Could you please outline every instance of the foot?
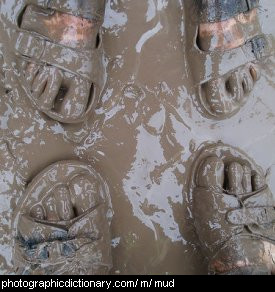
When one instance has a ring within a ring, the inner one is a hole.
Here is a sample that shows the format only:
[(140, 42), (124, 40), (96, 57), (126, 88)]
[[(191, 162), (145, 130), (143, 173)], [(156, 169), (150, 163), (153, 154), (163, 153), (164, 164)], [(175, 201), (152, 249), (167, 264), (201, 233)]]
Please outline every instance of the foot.
[(214, 155), (213, 151), (213, 155), (205, 156), (199, 164), (196, 173), (196, 187), (193, 194), (194, 198), (194, 213), (196, 230), (203, 250), (209, 261), (209, 272), (217, 274), (235, 273), (240, 274), (245, 273), (252, 274), (271, 273), (275, 272), (275, 265), (274, 261), (275, 251), (275, 235), (274, 231), (275, 223), (275, 206), (273, 197), (266, 184), (264, 176), (254, 168), (247, 161), (231, 156)]
[[(258, 14), (257, 1), (253, 1), (252, 7), (247, 7), (246, 1), (237, 1), (233, 0), (225, 2), (221, 1), (207, 1), (201, 0), (200, 12), (201, 14), (201, 22), (199, 26), (197, 38), (197, 45), (201, 51), (207, 52), (210, 54), (219, 54), (221, 59), (224, 52), (233, 50), (245, 46), (249, 47), (254, 55), (256, 60), (260, 59), (263, 51), (266, 45), (266, 41), (261, 35), (261, 27), (259, 21)], [(240, 108), (244, 105), (253, 89), (261, 74), (260, 68), (256, 62), (250, 62), (235, 69), (221, 76), (217, 69), (216, 78), (209, 80), (202, 84), (200, 93), (202, 96), (203, 102), (208, 112), (213, 116), (223, 119), (229, 117), (238, 112)], [(235, 1), (241, 7), (233, 9)], [(244, 10), (244, 6), (249, 10)]]
[[(105, 203), (102, 199), (102, 192), (104, 187), (101, 181), (91, 174), (84, 173), (78, 169), (77, 163), (63, 163), (54, 165), (35, 179), (26, 191), (26, 200), (20, 208), (20, 212), (17, 228), (18, 238), (16, 242), (15, 252), (16, 256), (16, 263), (19, 273), (42, 274), (108, 274), (111, 264), (110, 253), (109, 228), (106, 217), (106, 208)], [(55, 171), (59, 171), (63, 180), (55, 180), (52, 175)], [(67, 175), (61, 173), (66, 170), (70, 172), (69, 167), (74, 168), (74, 173)], [(35, 189), (39, 192), (34, 195)], [(48, 185), (42, 184), (48, 181)]]
[[(22, 66), (26, 82), (32, 98), (39, 109), (50, 117), (63, 123), (77, 123), (83, 120), (94, 102), (96, 85), (91, 79), (93, 74), (86, 74), (88, 78), (83, 78), (82, 71), (89, 71), (91, 67), (97, 64), (98, 60), (90, 60), (90, 53), (97, 50), (100, 45), (100, 20), (80, 17), (50, 9), (46, 9), (32, 5), (28, 5), (24, 11), (19, 24), (21, 30), (29, 32), (33, 36), (38, 36), (43, 39), (47, 40), (46, 56), (40, 60), (33, 61), (31, 55), (29, 60), (25, 61)], [(32, 48), (39, 50), (39, 44), (34, 41), (34, 45), (38, 46), (38, 48)], [(101, 69), (97, 68), (99, 74)]]
[(252, 92), (256, 83), (260, 78), (261, 73), (259, 67), (254, 63), (250, 63), (242, 67), (238, 68), (234, 71), (227, 74), (217, 79), (213, 79), (203, 84), (201, 88), (201, 93), (205, 102), (209, 112), (214, 114), (215, 116), (220, 117), (230, 116), (241, 108), (241, 107), (247, 100), (248, 95)]

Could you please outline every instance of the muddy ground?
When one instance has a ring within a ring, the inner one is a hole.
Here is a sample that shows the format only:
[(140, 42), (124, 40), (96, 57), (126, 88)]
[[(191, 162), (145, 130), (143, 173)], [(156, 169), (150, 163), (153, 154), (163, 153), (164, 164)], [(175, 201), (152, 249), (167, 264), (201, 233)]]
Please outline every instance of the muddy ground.
[[(107, 182), (110, 188), (112, 252), (114, 274), (199, 274), (207, 272), (207, 264), (200, 253), (194, 231), (186, 181), (188, 180), (192, 160), (199, 148), (207, 143), (214, 143), (220, 140), (244, 151), (268, 174), (270, 188), (275, 194), (275, 132), (275, 94), (274, 55), (262, 61), (263, 72), (247, 103), (234, 117), (219, 122), (203, 116), (199, 111), (192, 75), (192, 63), (188, 62), (186, 49), (191, 41), (187, 36), (191, 23), (187, 21), (189, 11), (185, 10), (184, 0), (108, 0), (103, 27), (103, 44), (106, 83), (98, 107), (89, 122), (90, 130), (80, 142), (72, 142), (63, 126), (56, 122), (50, 121), (31, 106), (26, 96), (19, 96), (1, 90), (0, 109), (0, 134), (0, 274), (12, 274), (12, 251), (14, 235), (11, 224), (14, 209), (28, 182), (48, 165), (64, 159), (78, 159), (93, 166)], [(263, 33), (275, 35), (275, 7), (273, 1), (262, 0), (259, 14)], [(5, 18), (12, 18), (12, 10), (17, 7), (9, 7), (8, 0), (1, 0), (1, 10), (6, 9)], [(10, 46), (0, 37), (0, 52)], [(3, 19), (1, 25), (1, 35), (6, 35), (8, 26), (3, 27)]]

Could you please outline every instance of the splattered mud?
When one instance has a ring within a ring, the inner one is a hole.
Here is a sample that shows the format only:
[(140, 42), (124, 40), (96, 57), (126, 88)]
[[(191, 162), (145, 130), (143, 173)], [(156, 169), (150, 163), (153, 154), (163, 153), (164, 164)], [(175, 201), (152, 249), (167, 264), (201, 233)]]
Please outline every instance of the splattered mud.
[[(275, 110), (274, 95), (275, 83), (274, 68), (274, 45), (266, 57), (257, 62), (261, 69), (261, 77), (238, 110), (214, 119), (205, 110), (198, 93), (201, 84), (212, 80), (211, 72), (215, 71), (216, 77), (239, 67), (243, 61), (230, 52), (220, 57), (219, 62), (207, 54), (202, 56), (203, 63), (197, 68), (196, 57), (190, 49), (194, 44), (195, 19), (190, 18), (190, 1), (172, 0), (107, 0), (103, 26), (101, 45), (104, 52), (101, 59), (103, 66), (93, 82), (98, 85), (101, 95), (95, 111), (92, 106), (88, 119), (81, 115), (81, 123), (67, 124), (64, 116), (60, 116), (61, 124), (48, 117), (49, 110), (44, 111), (32, 102), (24, 87), (21, 63), (14, 60), (15, 41), (13, 33), (17, 23), (17, 12), (26, 0), (0, 0), (0, 63), (2, 67), (0, 89), (0, 164), (0, 274), (14, 274), (13, 249), (16, 232), (13, 226), (15, 211), (30, 182), (45, 169), (54, 163), (65, 160), (80, 160), (96, 170), (108, 185), (110, 195), (108, 199), (113, 265), (112, 274), (194, 274), (207, 273), (207, 263), (198, 246), (198, 239), (194, 230), (188, 183), (194, 158), (202, 146), (220, 141), (238, 148), (251, 157), (266, 175), (271, 192), (275, 193), (275, 161), (274, 142)], [(270, 0), (261, 0), (259, 12), (259, 26), (263, 34), (272, 38), (275, 34), (274, 22), (275, 7)], [(67, 38), (58, 41), (71, 43), (69, 30)], [(13, 65), (19, 70), (17, 75), (11, 73)], [(88, 21), (88, 33), (93, 25)], [(65, 77), (70, 80), (70, 71)]]

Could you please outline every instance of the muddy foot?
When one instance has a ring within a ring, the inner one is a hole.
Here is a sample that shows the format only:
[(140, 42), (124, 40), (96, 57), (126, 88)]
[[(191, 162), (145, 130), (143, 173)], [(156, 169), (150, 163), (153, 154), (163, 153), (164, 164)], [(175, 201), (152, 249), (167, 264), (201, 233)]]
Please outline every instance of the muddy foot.
[(260, 79), (260, 70), (258, 66), (254, 63), (250, 63), (231, 72), (217, 79), (213, 79), (208, 82), (203, 84), (201, 88), (201, 93), (203, 97), (210, 112), (217, 116), (224, 116), (222, 117), (230, 116), (241, 108), (241, 107), (246, 101), (249, 93), (252, 92), (256, 82)]
[(109, 227), (106, 217), (106, 201), (107, 190), (101, 178), (91, 169), (85, 165), (77, 162), (60, 162), (50, 167), (34, 179), (29, 186), (17, 212), (17, 217), (15, 221), (17, 235), (14, 258), (18, 273), (31, 274), (108, 274), (111, 266)]
[[(261, 27), (258, 16), (258, 1), (252, 1), (251, 5), (247, 5), (247, 1), (208, 1), (200, 0), (197, 8), (199, 11), (198, 27), (194, 34), (196, 34), (196, 41), (195, 48), (200, 51), (198, 55), (202, 62), (198, 68), (193, 68), (195, 79), (201, 78), (198, 93), (200, 99), (200, 103), (207, 116), (218, 119), (226, 119), (236, 114), (247, 101), (249, 97), (261, 75), (261, 61), (266, 56), (268, 49), (268, 42), (265, 36), (262, 35)], [(193, 56), (192, 67), (196, 67), (194, 64), (196, 56)], [(203, 77), (202, 72), (205, 72)]]
[(274, 231), (275, 217), (275, 205), (273, 197), (266, 183), (264, 176), (255, 164), (242, 153), (237, 150), (223, 144), (207, 148), (202, 152), (196, 163), (196, 169), (194, 173), (193, 206), (196, 230), (203, 250), (209, 261), (209, 272), (219, 274), (229, 273), (244, 274), (242, 273), (255, 274), (270, 273), (275, 271), (274, 259), (275, 253), (275, 235)]
[[(94, 107), (99, 93), (98, 83), (103, 83), (97, 80), (102, 77), (102, 66), (101, 61), (102, 53), (99, 49), (101, 42), (100, 30), (103, 18), (95, 13), (95, 17), (86, 18), (62, 12), (65, 8), (60, 6), (60, 11), (33, 5), (28, 5), (23, 11), (18, 21), (21, 32), (16, 42), (16, 48), (18, 52), (25, 60), (22, 65), (22, 69), (26, 84), (27, 91), (32, 101), (37, 107), (41, 111), (53, 119), (63, 123), (80, 123)], [(94, 4), (87, 1), (82, 1), (76, 4), (87, 3), (86, 7), (92, 11)], [(104, 15), (104, 10), (100, 12)]]

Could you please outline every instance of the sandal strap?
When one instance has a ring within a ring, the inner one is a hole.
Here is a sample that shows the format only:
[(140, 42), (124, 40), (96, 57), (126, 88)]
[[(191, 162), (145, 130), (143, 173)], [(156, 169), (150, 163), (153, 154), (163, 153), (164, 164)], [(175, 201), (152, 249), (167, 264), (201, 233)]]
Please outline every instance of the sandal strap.
[(100, 58), (97, 50), (81, 51), (77, 51), (67, 47), (57, 44), (51, 42), (47, 40), (34, 36), (30, 33), (26, 32), (16, 32), (14, 35), (15, 51), (21, 56), (25, 57), (30, 58), (35, 62), (41, 64), (46, 64), (54, 66), (63, 70), (69, 72), (74, 75), (81, 77), (92, 83), (97, 83), (98, 75), (100, 75), (96, 73), (94, 68), (98, 68)]
[(274, 36), (270, 35), (260, 35), (253, 38), (247, 42), (241, 47), (229, 51), (221, 52), (208, 52), (206, 53), (199, 50), (194, 50), (194, 67), (199, 69), (199, 65), (203, 62), (205, 62), (205, 68), (212, 68), (214, 63), (216, 69), (208, 72), (204, 72), (198, 71), (198, 74), (194, 74), (194, 81), (196, 85), (204, 84), (210, 80), (217, 79), (215, 72), (219, 72), (219, 76), (223, 76), (236, 69), (251, 62), (256, 62), (264, 59), (269, 57), (273, 54), (273, 50), (275, 42)]
[(105, 5), (105, 0), (83, 0), (85, 1), (73, 0), (69, 1), (65, 0), (49, 0), (48, 3), (48, 8), (70, 14), (88, 19), (99, 18), (103, 19), (104, 15)]
[(247, 12), (259, 6), (259, 0), (201, 0), (199, 5), (200, 13), (200, 21), (204, 23), (205, 22), (217, 22), (227, 20), (233, 17), (238, 14)]
[(244, 225), (246, 226), (254, 224), (259, 225), (270, 224), (274, 224), (275, 222), (275, 212), (274, 207), (266, 206), (268, 207), (262, 207), (246, 208), (246, 207), (239, 209), (233, 210), (228, 212), (226, 216), (229, 223), (233, 225)]
[(63, 13), (71, 14), (75, 16), (90, 19), (97, 19), (103, 21), (104, 14), (105, 8), (105, 0), (83, 0), (85, 1), (73, 0), (68, 1), (66, 0), (44, 0), (40, 1), (36, 0), (27, 0), (25, 6), (33, 4), (42, 7), (46, 9), (51, 9), (56, 10)]
[[(27, 250), (23, 247), (17, 243), (18, 247), (17, 248), (17, 259), (22, 263), (27, 263), (32, 265), (37, 264), (46, 263), (54, 265), (58, 265), (64, 263), (69, 259), (75, 258), (76, 253), (80, 251), (87, 246), (93, 246), (94, 244), (91, 239), (75, 238), (77, 239), (73, 239), (65, 241), (58, 241), (46, 242), (38, 244), (31, 250)], [(54, 263), (50, 262), (54, 259)]]

